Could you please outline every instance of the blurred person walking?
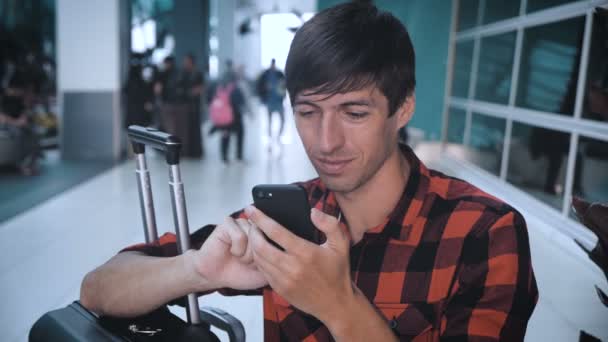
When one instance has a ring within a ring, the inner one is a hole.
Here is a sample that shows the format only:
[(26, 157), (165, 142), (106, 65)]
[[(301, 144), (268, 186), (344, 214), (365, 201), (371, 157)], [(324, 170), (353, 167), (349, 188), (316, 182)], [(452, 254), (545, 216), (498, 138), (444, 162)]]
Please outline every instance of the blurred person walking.
[(272, 143), (272, 114), (276, 112), (279, 114), (280, 124), (279, 133), (276, 140), (279, 142), (284, 130), (284, 112), (283, 101), (286, 95), (285, 76), (283, 72), (276, 67), (276, 61), (273, 57), (271, 61), (271, 66), (263, 72), (257, 81), (256, 87), (258, 95), (267, 108), (268, 114), (268, 137)]
[(202, 158), (204, 154), (201, 132), (201, 95), (204, 89), (204, 82), (202, 74), (196, 67), (194, 54), (188, 54), (183, 58), (182, 71), (180, 77), (181, 85), (185, 91), (184, 98), (187, 108), (187, 114), (186, 127), (184, 127), (185, 133), (183, 137), (183, 155), (187, 157), (198, 158)]
[(213, 125), (210, 134), (216, 131), (220, 131), (222, 135), (221, 139), (220, 150), (223, 162), (228, 164), (228, 153), (231, 135), (236, 134), (236, 159), (243, 162), (243, 142), (244, 138), (243, 117), (245, 102), (245, 98), (238, 84), (236, 73), (231, 69), (232, 64), (231, 61), (226, 61), (227, 69), (217, 85), (210, 90), (209, 95), (209, 106), (210, 118)]

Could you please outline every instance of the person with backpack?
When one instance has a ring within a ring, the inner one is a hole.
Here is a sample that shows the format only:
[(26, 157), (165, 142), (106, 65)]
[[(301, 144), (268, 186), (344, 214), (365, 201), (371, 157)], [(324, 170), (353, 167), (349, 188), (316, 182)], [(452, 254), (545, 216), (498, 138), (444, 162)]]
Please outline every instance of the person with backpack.
[(245, 99), (243, 94), (238, 86), (234, 72), (228, 71), (222, 78), (214, 88), (210, 89), (209, 113), (209, 117), (213, 125), (210, 133), (217, 131), (222, 133), (220, 148), (223, 163), (228, 163), (228, 151), (230, 143), (230, 138), (232, 134), (236, 134), (236, 141), (237, 145), (236, 152), (236, 158), (239, 162), (243, 160), (243, 140), (244, 136), (243, 119), (243, 111), (242, 109), (245, 104)]
[(283, 101), (286, 95), (285, 76), (282, 71), (276, 67), (276, 61), (273, 57), (271, 61), (271, 66), (263, 72), (257, 81), (256, 86), (256, 90), (258, 95), (267, 108), (268, 114), (268, 136), (270, 141), (272, 141), (272, 113), (279, 113), (280, 123), (279, 133), (277, 139), (278, 141), (283, 134), (284, 124), (284, 110)]

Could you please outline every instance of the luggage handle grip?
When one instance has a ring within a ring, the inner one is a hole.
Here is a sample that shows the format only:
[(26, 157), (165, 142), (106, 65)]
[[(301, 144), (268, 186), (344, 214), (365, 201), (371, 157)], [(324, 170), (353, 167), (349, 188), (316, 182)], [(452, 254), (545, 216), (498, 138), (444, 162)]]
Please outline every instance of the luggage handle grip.
[(165, 152), (166, 160), (169, 165), (174, 165), (179, 164), (181, 144), (181, 140), (177, 137), (151, 127), (146, 127), (135, 125), (130, 125), (128, 128), (128, 134), (133, 146), (134, 153), (139, 154), (144, 153), (146, 145), (161, 151)]

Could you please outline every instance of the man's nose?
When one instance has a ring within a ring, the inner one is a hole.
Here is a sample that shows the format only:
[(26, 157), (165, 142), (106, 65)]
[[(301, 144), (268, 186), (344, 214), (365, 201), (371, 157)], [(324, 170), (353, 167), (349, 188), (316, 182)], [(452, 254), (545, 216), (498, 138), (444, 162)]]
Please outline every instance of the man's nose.
[(341, 124), (337, 113), (329, 113), (324, 115), (321, 123), (319, 140), (320, 152), (326, 154), (330, 154), (335, 151), (342, 147), (344, 143), (344, 135), (343, 128)]

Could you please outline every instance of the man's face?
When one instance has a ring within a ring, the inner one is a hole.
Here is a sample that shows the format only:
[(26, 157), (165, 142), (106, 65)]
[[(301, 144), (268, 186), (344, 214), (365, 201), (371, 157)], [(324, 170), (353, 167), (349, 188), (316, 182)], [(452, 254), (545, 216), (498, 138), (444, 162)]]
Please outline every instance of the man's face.
[(327, 98), (327, 95), (308, 95), (307, 91), (301, 92), (294, 101), (294, 112), (297, 129), (309, 158), (324, 183), (333, 191), (347, 193), (356, 190), (370, 180), (396, 150), (398, 129), (409, 121), (415, 100), (413, 96), (390, 118), (388, 111), (388, 100), (376, 87), (371, 86), (364, 89), (336, 95)]

